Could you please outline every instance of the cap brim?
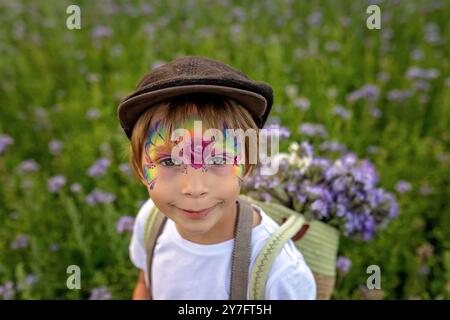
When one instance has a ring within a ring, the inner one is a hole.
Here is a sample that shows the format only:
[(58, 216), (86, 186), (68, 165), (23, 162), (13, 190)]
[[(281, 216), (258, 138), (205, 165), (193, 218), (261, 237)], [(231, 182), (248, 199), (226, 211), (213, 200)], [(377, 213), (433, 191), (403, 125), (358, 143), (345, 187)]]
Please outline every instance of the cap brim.
[(195, 92), (215, 93), (235, 99), (237, 101), (250, 112), (253, 116), (259, 118), (261, 122), (266, 112), (267, 104), (265, 97), (257, 93), (236, 88), (213, 85), (197, 85), (188, 85), (173, 87), (147, 92), (124, 101), (118, 106), (118, 114), (121, 125), (130, 140), (131, 139), (132, 129), (138, 119), (148, 108), (157, 103), (172, 97), (184, 94)]

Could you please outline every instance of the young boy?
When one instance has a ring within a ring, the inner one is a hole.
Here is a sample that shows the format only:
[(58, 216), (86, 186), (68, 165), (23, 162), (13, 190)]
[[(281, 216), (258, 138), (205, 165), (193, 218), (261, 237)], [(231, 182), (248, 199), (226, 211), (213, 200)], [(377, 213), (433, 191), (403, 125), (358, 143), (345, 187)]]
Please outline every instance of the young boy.
[[(248, 161), (254, 151), (250, 147), (252, 142), (248, 139), (237, 147), (235, 143), (228, 144), (230, 137), (225, 129), (258, 130), (262, 128), (269, 114), (273, 101), (272, 88), (265, 83), (253, 81), (240, 71), (218, 61), (200, 56), (184, 56), (157, 68), (144, 76), (133, 93), (124, 99), (118, 109), (120, 123), (131, 142), (131, 161), (134, 172), (146, 187), (150, 198), (140, 210), (137, 216), (129, 249), (131, 261), (141, 271), (132, 299), (230, 299), (230, 282), (236, 223), (240, 214), (237, 203), (242, 181), (250, 175), (256, 164)], [(316, 286), (312, 273), (291, 240), (285, 245), (272, 264), (265, 289), (265, 299), (316, 299)], [(260, 250), (270, 236), (280, 226), (260, 208), (251, 204), (251, 238), (250, 271)], [(154, 246), (151, 270), (147, 270), (147, 253), (144, 235), (145, 224), (155, 205), (168, 219)], [(216, 129), (223, 134), (223, 140), (205, 137), (206, 129)], [(186, 129), (181, 137), (172, 136), (179, 129)], [(244, 154), (245, 162), (237, 162), (238, 157)], [(151, 286), (149, 291), (147, 278), (150, 272)], [(192, 159), (196, 154), (200, 155), (200, 162)], [(201, 122), (200, 139), (198, 128)]]

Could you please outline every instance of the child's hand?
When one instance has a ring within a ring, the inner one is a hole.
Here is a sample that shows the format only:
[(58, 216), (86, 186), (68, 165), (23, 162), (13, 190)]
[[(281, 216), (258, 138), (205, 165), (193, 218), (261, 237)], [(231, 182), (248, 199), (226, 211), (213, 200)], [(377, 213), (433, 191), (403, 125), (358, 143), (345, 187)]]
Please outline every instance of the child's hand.
[(151, 297), (149, 296), (149, 292), (145, 282), (145, 275), (144, 271), (141, 270), (136, 286), (133, 292), (133, 296), (132, 299), (135, 300), (151, 300)]

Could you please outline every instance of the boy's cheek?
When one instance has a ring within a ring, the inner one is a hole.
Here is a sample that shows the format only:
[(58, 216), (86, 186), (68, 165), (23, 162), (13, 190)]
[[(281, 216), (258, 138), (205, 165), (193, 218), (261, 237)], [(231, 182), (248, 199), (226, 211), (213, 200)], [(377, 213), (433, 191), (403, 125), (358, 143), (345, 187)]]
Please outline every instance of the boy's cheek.
[(227, 166), (219, 167), (212, 167), (208, 168), (208, 172), (220, 177), (229, 177), (233, 178), (238, 177), (242, 177), (243, 171), (241, 167), (239, 166), (229, 165), (225, 165)]

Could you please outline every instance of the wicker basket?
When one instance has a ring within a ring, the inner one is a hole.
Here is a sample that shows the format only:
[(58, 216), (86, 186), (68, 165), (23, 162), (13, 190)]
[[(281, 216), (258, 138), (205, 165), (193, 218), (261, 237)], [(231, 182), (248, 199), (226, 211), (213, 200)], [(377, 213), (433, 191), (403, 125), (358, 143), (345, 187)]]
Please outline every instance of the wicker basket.
[[(339, 241), (339, 234), (338, 230), (320, 221), (314, 220), (306, 223), (310, 226), (302, 237), (294, 242), (296, 246), (302, 253), (307, 264), (313, 272), (315, 278), (317, 291), (317, 299), (322, 300), (326, 300), (330, 299), (334, 288), (336, 276), (336, 263)], [(280, 225), (290, 214), (300, 214), (291, 209), (278, 204), (260, 201), (246, 195), (240, 195), (245, 199), (254, 203), (259, 206)]]
[(322, 300), (330, 299), (334, 288), (336, 275), (336, 260), (339, 242), (339, 232), (334, 228), (320, 221), (311, 221), (309, 229), (301, 239), (295, 242), (296, 245), (302, 253), (306, 262), (313, 272), (317, 286), (317, 299)]

